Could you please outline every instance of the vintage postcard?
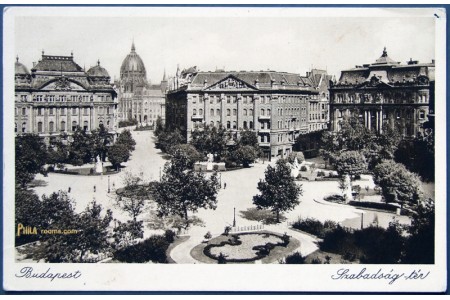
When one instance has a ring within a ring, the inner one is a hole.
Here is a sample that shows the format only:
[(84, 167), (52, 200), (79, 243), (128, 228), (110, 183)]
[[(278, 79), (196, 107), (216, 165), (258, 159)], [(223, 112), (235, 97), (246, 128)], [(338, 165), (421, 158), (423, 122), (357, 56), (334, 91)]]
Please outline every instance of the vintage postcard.
[(446, 12), (444, 8), (320, 7), (258, 7), (58, 6), (4, 6), (3, 14), (3, 287), (4, 291), (293, 292), (441, 292), (447, 290), (446, 189)]

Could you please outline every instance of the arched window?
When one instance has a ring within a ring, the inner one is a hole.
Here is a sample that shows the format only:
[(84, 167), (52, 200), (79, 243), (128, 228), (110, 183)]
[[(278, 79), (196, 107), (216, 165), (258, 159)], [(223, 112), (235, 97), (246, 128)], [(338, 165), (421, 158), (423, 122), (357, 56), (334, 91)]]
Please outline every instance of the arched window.
[(271, 114), (271, 110), (269, 109), (267, 109), (267, 115), (270, 116)]
[(247, 121), (244, 121), (243, 124), (243, 128), (246, 129), (247, 129)]
[(265, 115), (265, 110), (263, 109), (262, 108), (260, 113), (262, 117), (263, 116)]
[(88, 121), (84, 121), (83, 125), (83, 129), (86, 131), (88, 131), (89, 130), (88, 125)]
[(74, 121), (72, 123), (72, 131), (76, 131), (77, 123), (78, 122)]
[(231, 124), (230, 121), (227, 121), (227, 129), (230, 129), (231, 128)]
[(267, 129), (270, 129), (271, 126), (269, 121), (267, 124)]
[(203, 109), (199, 109), (199, 115), (201, 115), (202, 117), (203, 113)]
[(250, 121), (249, 124), (249, 128), (252, 129), (253, 129), (253, 121)]
[(229, 109), (227, 109), (227, 116), (230, 116), (231, 114), (231, 110)]
[(246, 116), (247, 116), (247, 109), (244, 109), (243, 111), (243, 115)]
[(210, 111), (210, 115), (213, 116), (214, 116), (214, 109), (211, 109)]
[(236, 121), (233, 121), (233, 129), (237, 129), (237, 126)]
[(38, 132), (41, 133), (43, 132), (43, 123), (42, 122), (38, 122)]
[(197, 115), (197, 110), (195, 109), (193, 109), (193, 114), (194, 116)]
[(233, 109), (233, 116), (236, 116), (237, 114), (237, 109)]
[(60, 131), (63, 131), (63, 133), (66, 129), (66, 122), (65, 121), (61, 121), (60, 126)]

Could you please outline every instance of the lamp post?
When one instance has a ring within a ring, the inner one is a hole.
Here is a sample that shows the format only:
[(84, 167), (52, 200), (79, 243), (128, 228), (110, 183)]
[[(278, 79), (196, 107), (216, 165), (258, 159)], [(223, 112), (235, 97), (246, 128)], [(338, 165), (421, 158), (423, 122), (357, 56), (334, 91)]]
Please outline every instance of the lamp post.
[(108, 175), (108, 193), (110, 193), (110, 175)]
[(221, 174), (219, 171), (219, 180), (220, 188), (222, 188), (221, 179)]
[(363, 215), (364, 217), (364, 212), (361, 212), (361, 231), (364, 227), (364, 218)]
[(235, 207), (234, 208), (233, 224), (233, 227), (236, 227), (235, 211)]
[(162, 178), (161, 173), (161, 166), (159, 169), (159, 174), (160, 182)]

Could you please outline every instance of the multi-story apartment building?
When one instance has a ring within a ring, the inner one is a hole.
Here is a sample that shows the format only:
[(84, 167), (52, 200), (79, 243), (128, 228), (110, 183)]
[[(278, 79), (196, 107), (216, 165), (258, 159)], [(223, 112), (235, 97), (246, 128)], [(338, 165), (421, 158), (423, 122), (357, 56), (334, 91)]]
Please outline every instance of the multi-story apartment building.
[(169, 89), (166, 100), (166, 125), (170, 128), (179, 128), (189, 141), (191, 132), (197, 127), (207, 124), (213, 126), (223, 126), (228, 130), (234, 132), (240, 129), (250, 129), (257, 133), (260, 145), (267, 157), (284, 157), (290, 153), (297, 136), (308, 132), (308, 109), (309, 101), (319, 99), (319, 92), (314, 86), (310, 78), (290, 73), (270, 71), (229, 71), (199, 72), (195, 67), (181, 72), (177, 71), (177, 75), (169, 80)]
[(430, 106), (433, 110), (434, 96), (435, 64), (434, 60), (430, 63), (421, 63), (411, 59), (405, 64), (391, 60), (385, 48), (382, 54), (374, 63), (358, 66), (352, 69), (342, 71), (339, 81), (330, 86), (330, 111), (331, 129), (337, 132), (340, 128), (340, 121), (344, 118), (352, 115), (358, 117), (366, 127), (379, 132), (383, 131), (384, 126), (396, 127), (404, 136), (415, 136), (424, 130), (424, 124), (429, 120)]
[(110, 82), (110, 77), (107, 71), (100, 65), (100, 61), (93, 67), (86, 71), (74, 62), (73, 55), (67, 56), (44, 55), (43, 51), (41, 60), (31, 68), (31, 72), (17, 59), (15, 65), (15, 130), (16, 134), (27, 133), (33, 133), (38, 134), (48, 142), (50, 138), (64, 132), (70, 134), (79, 126), (88, 131), (98, 128), (100, 124), (104, 125), (112, 135), (116, 131), (116, 94)]

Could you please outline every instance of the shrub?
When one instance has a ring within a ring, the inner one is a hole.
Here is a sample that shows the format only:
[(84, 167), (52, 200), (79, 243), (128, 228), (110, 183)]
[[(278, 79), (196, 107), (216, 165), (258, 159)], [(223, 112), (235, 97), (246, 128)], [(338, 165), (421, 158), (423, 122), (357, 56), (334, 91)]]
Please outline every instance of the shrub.
[(300, 171), (307, 171), (307, 167), (305, 166), (301, 166)]
[(154, 235), (149, 238), (137, 244), (119, 250), (114, 253), (114, 258), (121, 262), (134, 263), (144, 263), (150, 261), (161, 263), (167, 263), (166, 251), (169, 245), (169, 244), (164, 236)]
[(130, 119), (132, 120), (127, 120), (119, 121), (119, 125), (118, 123), (119, 128), (124, 127), (133, 126), (138, 124), (138, 121), (135, 119)]
[(341, 203), (345, 202), (345, 198), (342, 195), (336, 194), (332, 195), (331, 195), (324, 198), (325, 201), (333, 202), (337, 203)]
[(336, 228), (325, 233), (323, 240), (320, 244), (320, 248), (322, 251), (334, 253), (343, 255), (348, 252), (353, 252), (351, 251), (357, 252), (358, 248), (356, 247), (355, 242), (354, 235), (350, 232), (338, 225)]
[(325, 172), (321, 170), (317, 172), (317, 176), (320, 177), (324, 177), (325, 176)]
[(208, 231), (204, 236), (205, 239), (211, 239), (212, 237), (212, 235), (210, 231)]
[(285, 259), (285, 263), (288, 264), (304, 264), (305, 262), (305, 258), (298, 252), (296, 252), (292, 254), (287, 256)]
[(176, 233), (174, 231), (170, 230), (166, 230), (164, 235), (165, 239), (168, 243), (173, 243), (175, 239)]
[(292, 227), (309, 233), (314, 235), (320, 238), (323, 238), (328, 231), (334, 230), (338, 226), (336, 222), (327, 220), (323, 224), (319, 221), (313, 218), (308, 218), (304, 219), (300, 219), (292, 225)]

